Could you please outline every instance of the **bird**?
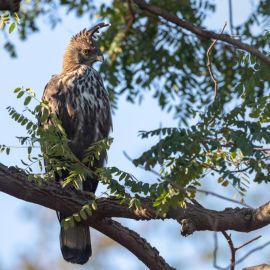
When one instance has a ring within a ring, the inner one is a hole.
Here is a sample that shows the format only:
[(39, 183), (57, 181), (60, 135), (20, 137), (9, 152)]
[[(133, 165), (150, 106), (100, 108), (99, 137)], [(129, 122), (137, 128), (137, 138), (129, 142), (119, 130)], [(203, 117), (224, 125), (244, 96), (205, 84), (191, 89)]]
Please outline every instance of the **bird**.
[[(82, 161), (85, 154), (85, 150), (98, 141), (107, 138), (112, 128), (112, 120), (111, 111), (108, 93), (105, 88), (101, 75), (94, 69), (93, 64), (98, 61), (103, 62), (104, 58), (102, 53), (95, 40), (100, 28), (111, 25), (106, 23), (100, 23), (89, 29), (84, 29), (73, 36), (70, 41), (65, 51), (62, 68), (61, 72), (57, 75), (53, 75), (45, 87), (42, 100), (47, 102), (51, 112), (59, 119), (68, 139), (68, 145), (75, 156)], [(84, 264), (88, 261), (92, 254), (90, 238), (90, 231), (88, 226), (80, 223), (75, 223), (74, 227), (64, 230), (61, 226), (60, 231), (60, 245), (63, 258), (70, 263)], [(87, 176), (82, 185), (82, 190), (93, 193), (96, 191), (98, 183), (96, 176)], [(107, 154), (103, 153), (99, 159), (96, 159), (90, 167), (91, 170), (104, 166)], [(56, 181), (60, 182), (67, 173), (64, 169), (62, 175), (56, 174)], [(42, 127), (45, 131), (52, 124), (51, 121), (47, 121)], [(67, 217), (62, 213), (58, 213), (58, 217), (60, 222)]]

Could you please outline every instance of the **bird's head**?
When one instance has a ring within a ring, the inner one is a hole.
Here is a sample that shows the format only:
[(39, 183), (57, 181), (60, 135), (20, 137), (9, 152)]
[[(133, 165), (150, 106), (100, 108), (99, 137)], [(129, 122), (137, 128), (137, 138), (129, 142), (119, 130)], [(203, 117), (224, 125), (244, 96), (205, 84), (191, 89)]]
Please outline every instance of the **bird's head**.
[(77, 66), (82, 64), (91, 66), (97, 61), (103, 62), (104, 58), (102, 53), (100, 49), (95, 41), (95, 34), (97, 34), (100, 28), (111, 25), (105, 23), (101, 23), (90, 29), (85, 29), (81, 31), (77, 34), (72, 37), (70, 42), (65, 52), (64, 58), (63, 69), (66, 72), (74, 70)]

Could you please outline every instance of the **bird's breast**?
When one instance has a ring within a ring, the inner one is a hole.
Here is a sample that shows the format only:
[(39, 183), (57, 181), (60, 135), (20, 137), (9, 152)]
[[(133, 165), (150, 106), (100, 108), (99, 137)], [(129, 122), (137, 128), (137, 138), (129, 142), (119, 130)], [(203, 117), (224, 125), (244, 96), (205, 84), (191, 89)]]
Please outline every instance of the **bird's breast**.
[(70, 140), (77, 144), (83, 140), (89, 146), (90, 144), (106, 137), (109, 131), (110, 126), (109, 124), (107, 130), (101, 130), (105, 123), (110, 119), (110, 108), (108, 96), (100, 76), (95, 70), (90, 68), (88, 69), (79, 70), (68, 75), (61, 80), (62, 89), (61, 94), (62, 112), (59, 116)]

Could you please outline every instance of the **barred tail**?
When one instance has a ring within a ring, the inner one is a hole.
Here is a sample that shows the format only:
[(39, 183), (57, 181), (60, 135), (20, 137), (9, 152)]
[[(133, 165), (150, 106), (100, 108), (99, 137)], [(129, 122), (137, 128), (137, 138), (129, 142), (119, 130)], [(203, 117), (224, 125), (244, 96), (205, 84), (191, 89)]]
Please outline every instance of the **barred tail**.
[(89, 227), (79, 223), (76, 223), (74, 227), (67, 230), (65, 230), (61, 226), (60, 237), (60, 241), (61, 251), (64, 259), (69, 262), (79, 264), (85, 264), (88, 260), (92, 253), (90, 238), (90, 232)]
[[(92, 254), (92, 251), (90, 239), (90, 231), (89, 227), (83, 224), (79, 223), (75, 223), (73, 227), (66, 230), (61, 226), (60, 235), (60, 245), (63, 258), (67, 261), (71, 263), (80, 264), (84, 264), (88, 261)], [(83, 183), (83, 190), (89, 191), (95, 193), (98, 183), (97, 179), (89, 177)], [(57, 211), (57, 215), (60, 223), (66, 216)]]

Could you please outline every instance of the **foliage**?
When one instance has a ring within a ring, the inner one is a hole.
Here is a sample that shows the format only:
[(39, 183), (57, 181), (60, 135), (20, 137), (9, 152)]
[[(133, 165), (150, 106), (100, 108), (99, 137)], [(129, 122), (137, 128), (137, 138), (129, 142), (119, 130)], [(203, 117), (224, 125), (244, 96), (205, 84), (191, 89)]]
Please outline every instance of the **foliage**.
[[(111, 139), (101, 141), (86, 149), (85, 160), (79, 161), (68, 148), (68, 139), (57, 117), (51, 113), (47, 103), (42, 101), (33, 109), (29, 108), (30, 101), (36, 97), (30, 89), (15, 89), (18, 98), (24, 97), (25, 113), (19, 113), (13, 108), (8, 108), (12, 118), (27, 129), (27, 136), (19, 138), (20, 143), (28, 148), (29, 162), (23, 161), (27, 171), (35, 181), (53, 180), (56, 172), (60, 175), (63, 168), (70, 173), (64, 179), (63, 186), (72, 184), (78, 189), (87, 174), (97, 174), (101, 182), (108, 186), (108, 193), (129, 201), (130, 206), (140, 207), (139, 196), (151, 196), (154, 200), (154, 205), (160, 212), (165, 212), (170, 205), (184, 205), (187, 198), (193, 198), (195, 194), (186, 190), (198, 187), (203, 179), (210, 174), (223, 186), (233, 185), (243, 196), (251, 180), (260, 183), (270, 181), (270, 170), (267, 146), (270, 142), (269, 130), (270, 126), (269, 69), (250, 55), (218, 42), (211, 54), (213, 70), (219, 84), (217, 96), (214, 96), (213, 82), (209, 74), (206, 62), (206, 52), (210, 45), (210, 41), (200, 39), (184, 30), (179, 29), (174, 25), (141, 10), (131, 1), (115, 0), (102, 4), (86, 1), (62, 1), (54, 2), (47, 0), (22, 5), (19, 35), (24, 40), (30, 33), (38, 30), (37, 21), (38, 16), (48, 16), (52, 26), (58, 25), (59, 18), (54, 10), (63, 8), (80, 16), (87, 13), (91, 16), (95, 13), (99, 15), (100, 20), (109, 20), (112, 26), (98, 41), (109, 60), (100, 68), (106, 79), (106, 86), (110, 93), (113, 106), (116, 110), (118, 97), (124, 95), (128, 101), (134, 103), (142, 101), (144, 96), (151, 94), (160, 107), (178, 119), (179, 126), (140, 132), (141, 137), (145, 139), (155, 136), (159, 136), (159, 141), (139, 157), (134, 160), (134, 164), (151, 171), (157, 175), (155, 183), (150, 184), (141, 182), (131, 174), (114, 167), (108, 168), (100, 168), (93, 172), (87, 166), (113, 143)], [(244, 24), (233, 29), (241, 38), (257, 47), (269, 56), (269, 32), (265, 31), (252, 32), (253, 27), (268, 25), (270, 0), (261, 0)], [(147, 2), (158, 6), (198, 26), (203, 27), (206, 17), (215, 11), (215, 0), (168, 1), (164, 2), (152, 0)], [(91, 214), (93, 208), (91, 203), (65, 222), (67, 227)], [(38, 163), (43, 170), (42, 159), (46, 161), (46, 173), (33, 174), (31, 164)], [(32, 148), (40, 144), (44, 151), (44, 155), (32, 156)], [(37, 123), (37, 119), (44, 124), (48, 120), (54, 123), (45, 130), (41, 129)], [(0, 150), (9, 153), (9, 148), (3, 145)]]
[[(7, 12), (6, 13), (0, 14), (0, 30), (4, 30), (4, 32), (6, 28), (8, 29), (8, 33), (10, 34), (14, 31), (16, 27), (18, 28), (20, 24), (20, 19), (17, 13), (11, 14)], [(7, 40), (4, 44), (4, 48), (9, 52), (12, 57), (15, 57), (16, 55), (15, 48), (13, 44), (11, 42)]]

